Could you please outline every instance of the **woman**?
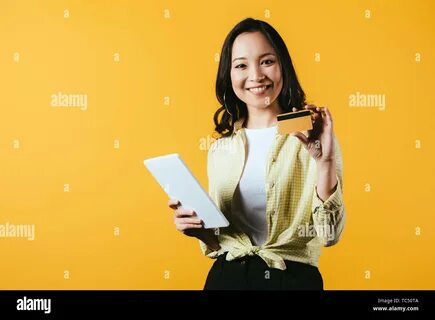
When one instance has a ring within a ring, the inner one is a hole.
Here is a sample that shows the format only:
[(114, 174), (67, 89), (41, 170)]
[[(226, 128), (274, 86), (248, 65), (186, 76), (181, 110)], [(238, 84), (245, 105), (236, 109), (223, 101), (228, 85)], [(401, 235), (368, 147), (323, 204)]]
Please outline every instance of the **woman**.
[[(230, 226), (219, 230), (205, 229), (193, 210), (185, 210), (177, 207), (182, 204), (176, 199), (170, 199), (169, 205), (174, 211), (174, 221), (178, 230), (189, 236), (198, 237), (203, 254), (216, 259), (208, 275), (204, 289), (298, 289), (323, 290), (323, 280), (318, 268), (318, 260), (322, 246), (330, 246), (338, 242), (344, 226), (345, 214), (342, 198), (342, 164), (340, 148), (333, 132), (332, 116), (328, 108), (306, 105), (304, 92), (299, 83), (287, 48), (283, 40), (274, 28), (265, 22), (248, 18), (236, 25), (228, 35), (223, 45), (216, 83), (217, 100), (223, 105), (214, 115), (215, 129), (221, 136), (213, 144), (208, 153), (209, 194), (230, 222)], [(312, 110), (314, 129), (307, 133), (281, 134), (277, 131), (277, 115), (305, 109)]]

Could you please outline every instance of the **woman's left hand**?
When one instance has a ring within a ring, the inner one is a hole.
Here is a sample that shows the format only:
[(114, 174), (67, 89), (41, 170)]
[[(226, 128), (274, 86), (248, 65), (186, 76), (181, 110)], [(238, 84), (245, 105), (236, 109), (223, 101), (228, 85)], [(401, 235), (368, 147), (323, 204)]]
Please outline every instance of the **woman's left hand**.
[[(308, 137), (301, 132), (297, 132), (292, 134), (300, 140), (311, 156), (315, 159), (317, 163), (334, 161), (335, 157), (333, 135), (333, 123), (331, 114), (327, 107), (317, 107), (314, 105), (305, 105), (304, 109), (313, 111), (312, 117), (313, 119), (313, 130), (308, 130)], [(293, 107), (293, 111), (297, 111), (297, 109)]]

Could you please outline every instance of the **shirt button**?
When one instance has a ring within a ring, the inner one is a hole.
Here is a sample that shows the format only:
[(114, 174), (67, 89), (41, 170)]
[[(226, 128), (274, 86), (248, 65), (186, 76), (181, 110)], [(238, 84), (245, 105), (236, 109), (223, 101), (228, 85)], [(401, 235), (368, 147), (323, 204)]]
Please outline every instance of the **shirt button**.
[(240, 263), (240, 264), (244, 265), (246, 263), (243, 259)]
[(275, 157), (272, 157), (271, 161), (274, 162), (276, 161)]
[(270, 188), (273, 188), (275, 184), (273, 183), (275, 182), (271, 182), (270, 184)]

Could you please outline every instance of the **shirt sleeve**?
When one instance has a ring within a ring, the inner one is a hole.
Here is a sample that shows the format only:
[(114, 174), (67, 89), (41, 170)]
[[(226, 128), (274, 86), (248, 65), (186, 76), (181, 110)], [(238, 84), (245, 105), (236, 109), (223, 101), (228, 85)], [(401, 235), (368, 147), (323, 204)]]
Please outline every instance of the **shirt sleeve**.
[[(214, 142), (210, 147), (208, 151), (207, 167), (208, 187), (209, 188), (208, 193), (212, 200), (216, 203), (215, 194), (214, 181), (212, 173), (213, 173), (213, 165), (214, 167), (213, 158), (213, 151), (216, 146), (216, 142)], [(204, 255), (211, 258), (216, 258), (218, 255), (219, 251), (212, 250), (209, 246), (206, 245), (203, 241), (199, 240), (201, 250)]]
[(320, 199), (317, 193), (317, 183), (314, 187), (312, 207), (313, 209), (313, 215), (314, 227), (320, 240), (324, 246), (331, 246), (335, 244), (340, 240), (342, 232), (344, 228), (345, 218), (345, 209), (343, 201), (343, 168), (342, 157), (340, 147), (337, 139), (334, 134), (334, 143), (335, 151), (337, 184), (334, 192), (324, 202)]

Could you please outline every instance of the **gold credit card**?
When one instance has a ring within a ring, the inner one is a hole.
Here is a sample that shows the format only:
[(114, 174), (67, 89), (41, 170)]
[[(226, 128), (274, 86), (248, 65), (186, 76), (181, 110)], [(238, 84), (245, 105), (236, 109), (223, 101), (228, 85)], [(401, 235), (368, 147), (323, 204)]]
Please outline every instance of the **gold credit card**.
[(278, 115), (277, 118), (278, 122), (277, 124), (278, 132), (282, 134), (289, 134), (300, 131), (307, 131), (313, 129), (312, 123), (311, 110), (303, 110), (301, 111), (291, 112)]

